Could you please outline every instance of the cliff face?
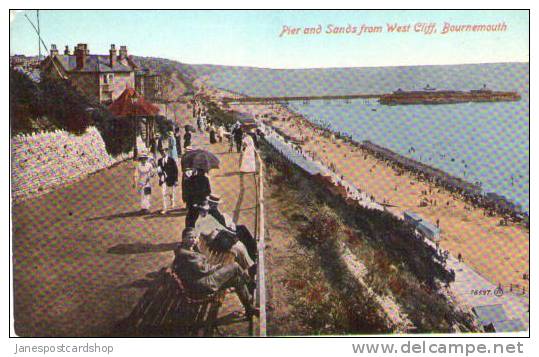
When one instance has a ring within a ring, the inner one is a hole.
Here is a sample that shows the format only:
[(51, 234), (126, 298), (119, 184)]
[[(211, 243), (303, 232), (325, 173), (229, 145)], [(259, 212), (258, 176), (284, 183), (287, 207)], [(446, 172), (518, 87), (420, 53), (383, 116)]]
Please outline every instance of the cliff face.
[(197, 75), (194, 69), (191, 65), (186, 64), (176, 61), (162, 58), (150, 57), (135, 57), (135, 60), (143, 67), (153, 73), (159, 74), (161, 77), (163, 85), (163, 100), (176, 100), (178, 97), (193, 91), (193, 81), (196, 79)]

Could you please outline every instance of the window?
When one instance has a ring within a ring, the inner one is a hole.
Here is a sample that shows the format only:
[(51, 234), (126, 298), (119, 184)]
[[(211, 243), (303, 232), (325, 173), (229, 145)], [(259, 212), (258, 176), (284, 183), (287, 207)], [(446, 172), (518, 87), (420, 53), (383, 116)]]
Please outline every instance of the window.
[(114, 81), (114, 74), (112, 73), (108, 73), (104, 75), (104, 84), (112, 84)]

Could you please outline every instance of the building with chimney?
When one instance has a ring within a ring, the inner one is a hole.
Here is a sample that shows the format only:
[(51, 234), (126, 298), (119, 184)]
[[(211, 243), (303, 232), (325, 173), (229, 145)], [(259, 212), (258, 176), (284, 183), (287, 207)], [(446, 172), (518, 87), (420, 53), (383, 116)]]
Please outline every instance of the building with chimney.
[(60, 55), (56, 45), (52, 44), (50, 48), (50, 54), (41, 64), (41, 76), (67, 80), (77, 89), (87, 96), (104, 104), (108, 104), (115, 100), (128, 87), (136, 89), (140, 94), (144, 95), (146, 71), (141, 68), (128, 53), (127, 46), (120, 46), (118, 52), (114, 44), (111, 45), (108, 55), (91, 55), (87, 44), (80, 44), (76, 45), (72, 55), (69, 46), (65, 46), (64, 53)]

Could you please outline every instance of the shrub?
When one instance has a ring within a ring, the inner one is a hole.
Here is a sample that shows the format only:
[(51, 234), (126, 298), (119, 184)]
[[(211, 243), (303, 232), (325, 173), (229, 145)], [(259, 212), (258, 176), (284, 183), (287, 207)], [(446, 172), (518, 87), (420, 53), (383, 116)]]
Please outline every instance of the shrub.
[(339, 232), (342, 224), (336, 214), (326, 206), (315, 206), (310, 209), (311, 216), (309, 220), (309, 223), (302, 232), (301, 236), (305, 241), (316, 244), (320, 244), (335, 238)]
[[(316, 262), (323, 268), (325, 277), (330, 285), (339, 292), (345, 304), (342, 309), (332, 310), (319, 299), (322, 290), (318, 288), (305, 293), (314, 298), (312, 302), (317, 304), (316, 311), (329, 319), (328, 310), (346, 320), (341, 325), (346, 332), (382, 329), (383, 323), (375, 312), (380, 310), (375, 301), (354, 283), (339, 258), (342, 242), (348, 242), (351, 249), (364, 263), (368, 269), (365, 280), (375, 293), (392, 295), (417, 328), (417, 332), (450, 332), (454, 324), (458, 324), (464, 330), (473, 331), (472, 318), (468, 315), (463, 313), (439, 291), (441, 283), (445, 284), (454, 280), (454, 272), (447, 270), (436, 251), (416, 236), (410, 226), (386, 212), (350, 206), (342, 199), (311, 180), (309, 176), (285, 161), (268, 146), (263, 146), (265, 158), (272, 163), (272, 178), (278, 178), (280, 184), (279, 191), (291, 200), (302, 199), (308, 223), (301, 222), (299, 242), (304, 243), (306, 248), (316, 251), (318, 255)], [(302, 279), (307, 279), (307, 270), (305, 265), (301, 272), (306, 274)], [(285, 167), (291, 174), (283, 174)]]
[(133, 145), (134, 127), (128, 123), (130, 119), (114, 118), (108, 110), (100, 104), (90, 100), (65, 81), (54, 80), (45, 78), (39, 83), (34, 82), (23, 73), (10, 69), (10, 119), (12, 136), (23, 133), (30, 133), (43, 130), (64, 130), (77, 135), (84, 133), (89, 126), (95, 125), (100, 132), (105, 144), (107, 152), (113, 156), (131, 151)]

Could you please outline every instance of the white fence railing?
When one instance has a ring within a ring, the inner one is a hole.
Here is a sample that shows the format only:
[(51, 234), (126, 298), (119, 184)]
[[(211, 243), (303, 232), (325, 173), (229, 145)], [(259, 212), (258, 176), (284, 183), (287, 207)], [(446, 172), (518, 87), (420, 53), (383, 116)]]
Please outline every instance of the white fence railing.
[(256, 234), (258, 245), (258, 267), (257, 292), (258, 304), (260, 309), (259, 324), (259, 336), (265, 337), (267, 334), (266, 298), (265, 269), (264, 248), (265, 250), (265, 225), (264, 202), (264, 165), (257, 151), (256, 156), (258, 163), (258, 177), (257, 192), (256, 199), (257, 197)]

